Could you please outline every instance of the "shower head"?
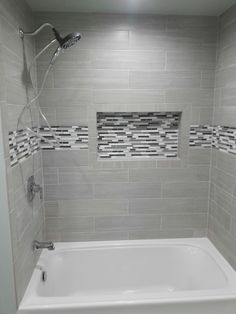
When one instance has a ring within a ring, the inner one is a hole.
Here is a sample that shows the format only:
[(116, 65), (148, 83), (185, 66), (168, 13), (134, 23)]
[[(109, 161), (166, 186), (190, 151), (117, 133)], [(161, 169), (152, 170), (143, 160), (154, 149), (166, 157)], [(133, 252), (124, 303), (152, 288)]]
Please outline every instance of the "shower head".
[(81, 38), (81, 34), (77, 32), (68, 34), (67, 36), (63, 37), (61, 37), (58, 31), (54, 28), (53, 29), (53, 30), (55, 37), (59, 44), (59, 45), (52, 57), (50, 63), (51, 64), (53, 65), (60, 54), (60, 53), (68, 48), (69, 48), (76, 44)]
[(66, 49), (76, 44), (81, 38), (81, 34), (77, 32), (71, 33), (64, 37), (61, 37), (61, 36), (58, 31), (54, 28), (53, 29), (53, 30), (55, 37), (57, 40), (61, 48), (65, 50)]

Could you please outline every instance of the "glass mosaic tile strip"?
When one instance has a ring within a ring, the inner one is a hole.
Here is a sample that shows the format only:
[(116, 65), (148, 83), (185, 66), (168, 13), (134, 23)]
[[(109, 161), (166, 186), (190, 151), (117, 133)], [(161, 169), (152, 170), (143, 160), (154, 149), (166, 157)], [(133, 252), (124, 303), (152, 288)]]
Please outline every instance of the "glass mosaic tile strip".
[(209, 125), (191, 125), (190, 130), (189, 146), (192, 147), (201, 147), (210, 148), (212, 147), (213, 133), (213, 127)]
[[(70, 149), (88, 149), (88, 126), (52, 126), (51, 128), (58, 139), (60, 143), (58, 147), (53, 146), (55, 145), (50, 145), (50, 143), (43, 141), (41, 141), (41, 148), (44, 150), (50, 150), (57, 149), (55, 150)], [(48, 127), (41, 127), (40, 130), (40, 135), (44, 137), (50, 141), (52, 143), (56, 143), (56, 141), (52, 135)]]
[(213, 134), (212, 147), (219, 150), (230, 153), (235, 154), (236, 154), (236, 127), (216, 126), (213, 130)]
[(160, 157), (164, 158), (173, 157), (177, 157), (178, 153), (178, 147), (179, 125), (181, 114), (180, 112), (97, 112), (98, 152), (98, 158), (103, 159), (108, 159), (138, 157)]
[[(98, 142), (98, 153), (101, 160), (129, 157), (134, 158), (140, 158), (160, 157), (164, 158), (177, 157), (180, 113), (148, 113), (114, 113), (98, 113)], [(53, 126), (52, 128), (58, 138), (60, 143), (59, 147), (55, 147), (43, 141), (40, 142), (35, 136), (27, 130), (22, 130), (9, 132), (10, 165), (13, 166), (23, 161), (40, 149), (47, 150), (69, 150), (88, 149), (88, 126)], [(201, 125), (191, 125), (189, 141), (189, 146), (193, 148), (213, 148), (227, 153), (236, 154), (236, 127)], [(48, 127), (40, 127), (40, 135), (45, 137), (50, 141), (55, 142)], [(125, 115), (124, 119), (119, 115)], [(34, 129), (35, 133), (38, 130)]]
[(9, 132), (9, 146), (10, 162), (11, 166), (13, 166), (24, 160), (30, 156), (35, 152), (40, 149), (40, 145), (39, 141), (30, 131), (26, 130), (19, 130), (17, 131)]
[[(88, 126), (53, 126), (52, 129), (59, 140), (60, 146), (56, 147), (44, 141), (40, 141), (37, 137), (27, 130), (21, 130), (17, 131), (9, 132), (9, 139), (10, 161), (11, 166), (13, 166), (24, 160), (30, 156), (36, 151), (40, 149), (46, 150), (50, 150), (75, 149), (73, 150), (82, 149), (88, 149)], [(48, 127), (41, 127), (39, 130), (39, 134), (47, 139), (54, 144), (56, 142), (50, 131)], [(36, 133), (38, 129), (34, 128), (34, 130)]]

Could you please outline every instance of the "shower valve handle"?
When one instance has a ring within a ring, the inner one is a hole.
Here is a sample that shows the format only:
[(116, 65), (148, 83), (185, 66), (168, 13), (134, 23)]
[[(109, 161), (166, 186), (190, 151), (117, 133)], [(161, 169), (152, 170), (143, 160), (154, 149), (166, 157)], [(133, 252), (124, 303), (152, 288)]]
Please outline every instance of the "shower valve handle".
[(38, 184), (35, 183), (35, 178), (34, 176), (30, 176), (28, 180), (27, 189), (28, 198), (31, 203), (35, 197), (36, 193), (40, 193), (40, 199), (44, 198), (43, 197), (43, 191), (42, 187)]

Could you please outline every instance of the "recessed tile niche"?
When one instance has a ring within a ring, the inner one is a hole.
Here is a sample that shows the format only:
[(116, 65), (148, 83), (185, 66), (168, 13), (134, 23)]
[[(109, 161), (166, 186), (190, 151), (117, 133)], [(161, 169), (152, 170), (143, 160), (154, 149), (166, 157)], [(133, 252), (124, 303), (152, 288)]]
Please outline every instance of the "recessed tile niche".
[(101, 159), (141, 158), (171, 158), (178, 157), (179, 128), (181, 117), (181, 112), (97, 112), (97, 137), (98, 135), (97, 146), (98, 158)]

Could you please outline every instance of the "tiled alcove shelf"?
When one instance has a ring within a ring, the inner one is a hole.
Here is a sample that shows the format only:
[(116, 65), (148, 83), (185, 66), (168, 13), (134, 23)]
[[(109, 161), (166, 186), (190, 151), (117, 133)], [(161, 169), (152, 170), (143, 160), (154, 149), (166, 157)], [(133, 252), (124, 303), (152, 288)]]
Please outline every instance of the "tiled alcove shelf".
[(164, 112), (97, 112), (97, 147), (98, 159), (103, 160), (125, 159), (129, 158), (133, 159), (138, 158), (161, 158), (165, 159), (178, 157), (179, 130), (181, 118), (181, 112)]

